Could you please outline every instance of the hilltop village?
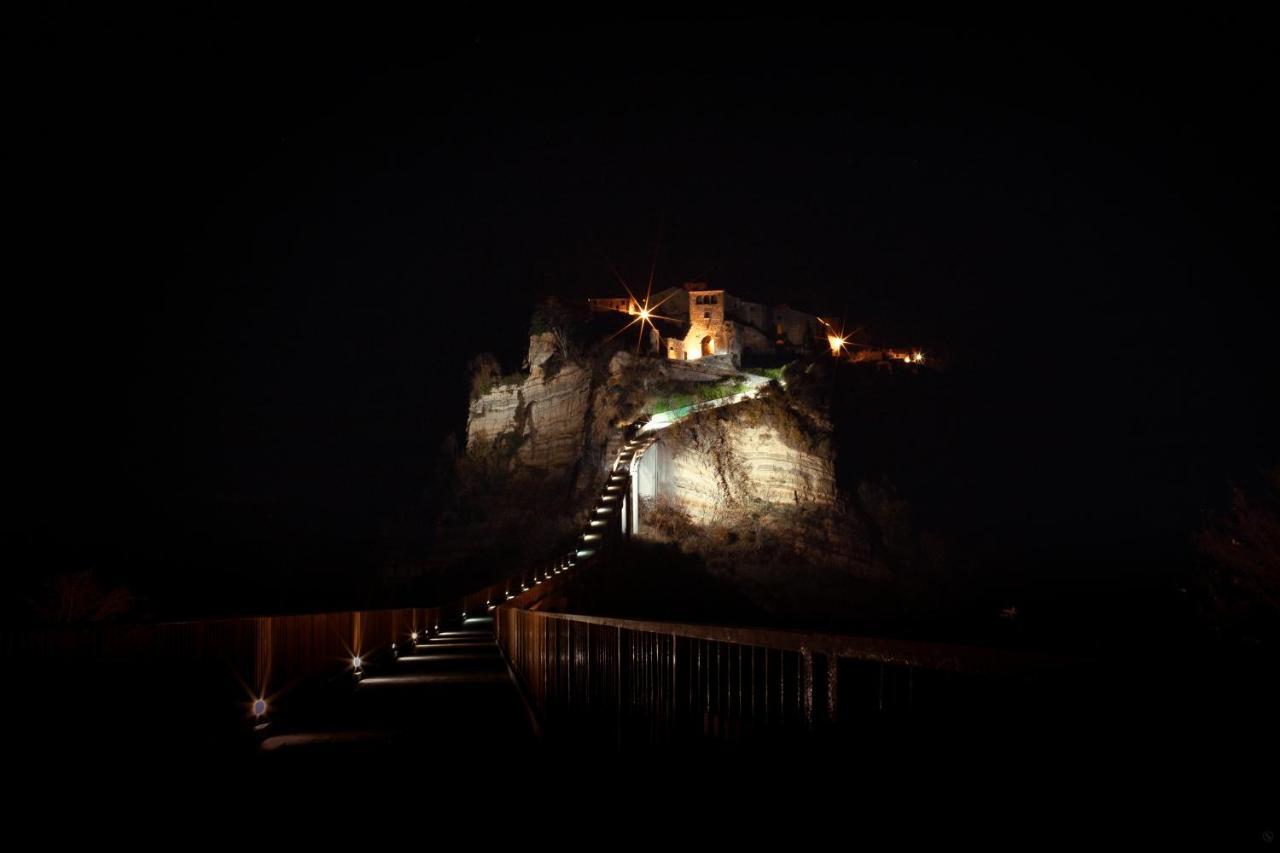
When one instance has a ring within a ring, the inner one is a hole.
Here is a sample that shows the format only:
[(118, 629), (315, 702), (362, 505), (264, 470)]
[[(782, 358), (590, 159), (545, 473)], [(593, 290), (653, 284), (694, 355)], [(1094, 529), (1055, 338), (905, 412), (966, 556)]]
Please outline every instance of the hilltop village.
[(680, 287), (671, 287), (640, 300), (634, 296), (593, 298), (587, 300), (592, 312), (619, 312), (637, 319), (642, 327), (640, 351), (678, 361), (712, 360), (726, 366), (741, 367), (745, 361), (779, 363), (808, 356), (829, 349), (832, 355), (859, 361), (895, 360), (916, 363), (923, 362), (923, 354), (917, 350), (877, 349), (857, 343), (830, 320), (792, 308), (786, 304), (768, 305), (739, 298), (723, 289), (710, 289), (705, 283), (689, 282)]

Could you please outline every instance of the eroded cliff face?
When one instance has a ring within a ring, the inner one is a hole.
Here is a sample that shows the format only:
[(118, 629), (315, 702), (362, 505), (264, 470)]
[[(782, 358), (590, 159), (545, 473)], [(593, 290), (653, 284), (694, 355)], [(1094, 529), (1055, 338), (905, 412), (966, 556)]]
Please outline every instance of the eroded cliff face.
[(609, 444), (620, 427), (632, 421), (655, 402), (653, 395), (673, 382), (688, 385), (712, 384), (738, 372), (727, 363), (705, 358), (705, 363), (660, 360), (635, 356), (622, 350), (604, 358), (565, 360), (557, 354), (550, 334), (532, 335), (526, 362), (528, 372), (498, 378), (471, 401), (468, 414), (466, 449), (469, 456), (501, 455), (509, 473), (518, 477), (529, 473), (570, 478), (579, 486), (596, 474), (602, 475)]
[(676, 503), (696, 523), (710, 524), (747, 506), (786, 506), (802, 510), (831, 507), (836, 499), (834, 466), (832, 458), (786, 445), (778, 431), (766, 426), (740, 426), (731, 418), (714, 418), (660, 441), (641, 462), (642, 497), (664, 497)]
[(656, 375), (653, 359), (638, 359), (623, 352), (565, 360), (549, 334), (531, 336), (526, 371), (504, 376), (491, 371), (481, 377), (469, 406), (465, 450), (456, 460), (452, 503), (438, 519), (429, 566), (436, 574), (451, 575), (461, 585), (486, 583), (501, 572), (494, 566), (535, 565), (564, 549), (581, 530), (593, 496), (602, 485), (618, 425), (635, 417), (643, 404), (645, 387)]
[(837, 489), (829, 425), (818, 412), (794, 405), (783, 391), (775, 386), (756, 400), (698, 413), (670, 428), (642, 460), (639, 486), (642, 499), (641, 536), (678, 543), (683, 550), (700, 554), (712, 567), (760, 575), (793, 569), (799, 564), (837, 568), (868, 579), (883, 574), (884, 568), (871, 555), (866, 530)]
[(467, 452), (480, 452), (497, 442), (508, 442), (512, 449), (512, 466), (536, 467), (549, 470), (573, 468), (583, 454), (593, 394), (592, 370), (570, 362), (551, 375), (540, 365), (514, 383), (499, 385), (472, 402), (468, 413)]

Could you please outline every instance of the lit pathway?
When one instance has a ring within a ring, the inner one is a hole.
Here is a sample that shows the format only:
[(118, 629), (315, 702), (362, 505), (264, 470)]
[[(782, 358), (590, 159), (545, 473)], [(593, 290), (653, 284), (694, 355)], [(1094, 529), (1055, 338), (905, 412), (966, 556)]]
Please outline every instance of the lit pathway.
[(736, 394), (665, 412), (656, 413), (640, 428), (640, 432), (651, 432), (663, 429), (694, 413), (746, 401), (757, 396), (762, 388), (772, 381), (768, 378), (749, 374), (742, 374), (748, 389)]
[(513, 748), (530, 748), (536, 741), (533, 720), (494, 642), (492, 617), (468, 618), (458, 629), (442, 631), (394, 658), (389, 655), (369, 663), (361, 681), (349, 672), (340, 680), (311, 688), (308, 694), (282, 700), (282, 713), (276, 716), (260, 747), (272, 755), (297, 754), (363, 753), (385, 751), (476, 756)]

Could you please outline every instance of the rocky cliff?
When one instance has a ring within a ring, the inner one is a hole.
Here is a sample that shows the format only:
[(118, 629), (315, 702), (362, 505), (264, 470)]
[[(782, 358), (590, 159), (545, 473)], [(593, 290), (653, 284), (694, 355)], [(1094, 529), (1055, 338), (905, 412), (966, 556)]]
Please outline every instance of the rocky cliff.
[(777, 430), (767, 426), (741, 425), (731, 416), (711, 418), (662, 439), (642, 462), (642, 477), (654, 476), (653, 489), (645, 496), (668, 497), (697, 523), (710, 524), (744, 507), (794, 507), (800, 509), (830, 508), (836, 501), (834, 462), (830, 457), (787, 445)]
[(820, 409), (806, 405), (776, 384), (756, 398), (736, 405), (696, 413), (670, 428), (644, 459), (639, 483), (642, 496), (641, 536), (676, 543), (685, 551), (700, 554), (715, 571), (752, 575), (759, 581), (779, 570), (798, 572), (800, 565), (830, 569), (863, 579), (883, 576), (885, 567), (872, 555), (865, 526), (850, 509), (837, 486), (831, 428)]
[(559, 470), (574, 468), (582, 455), (591, 409), (593, 387), (592, 372), (588, 367), (570, 363), (565, 365), (551, 376), (540, 367), (508, 384), (499, 385), (473, 401), (468, 413), (467, 446), (469, 452), (479, 452), (497, 442), (508, 442), (512, 448), (512, 461), (514, 466)]
[[(839, 484), (826, 364), (788, 368), (785, 383), (771, 382), (755, 398), (693, 413), (667, 428), (639, 465), (640, 538), (676, 547), (772, 611), (821, 614), (824, 599), (849, 601), (849, 585), (891, 578), (902, 561), (895, 556), (912, 534), (898, 503), (855, 482), (847, 493)], [(457, 507), (442, 520), (437, 556), (442, 563), (477, 562), (477, 553), (502, 554), (502, 559), (537, 563), (578, 535), (592, 497), (602, 484), (618, 427), (644, 413), (682, 407), (741, 389), (745, 378), (727, 365), (636, 357), (622, 350), (566, 360), (548, 335), (532, 337), (525, 371), (507, 376), (489, 374), (477, 385), (469, 408), (466, 451), (458, 461)]]

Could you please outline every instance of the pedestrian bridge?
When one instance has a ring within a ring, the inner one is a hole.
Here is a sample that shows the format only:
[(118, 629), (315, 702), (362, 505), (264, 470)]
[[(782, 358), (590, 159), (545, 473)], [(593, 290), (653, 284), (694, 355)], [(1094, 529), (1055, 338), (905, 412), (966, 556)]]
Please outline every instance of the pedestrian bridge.
[[(100, 718), (146, 739), (175, 726), (186, 736), (266, 755), (466, 746), (469, 754), (545, 742), (625, 749), (658, 743), (822, 737), (865, 715), (953, 703), (1002, 702), (1034, 675), (1061, 664), (1043, 657), (974, 647), (763, 628), (619, 619), (550, 611), (548, 597), (580, 573), (609, 571), (610, 555), (638, 526), (636, 466), (664, 429), (689, 412), (645, 418), (621, 430), (614, 459), (579, 541), (552, 560), (454, 600), (423, 607), (136, 625), (98, 625), (5, 634), (7, 662), (30, 673), (71, 727), (84, 724), (75, 711), (81, 691), (128, 696), (138, 707), (97, 707)], [(758, 393), (760, 384), (744, 393), (699, 407), (727, 406)]]

